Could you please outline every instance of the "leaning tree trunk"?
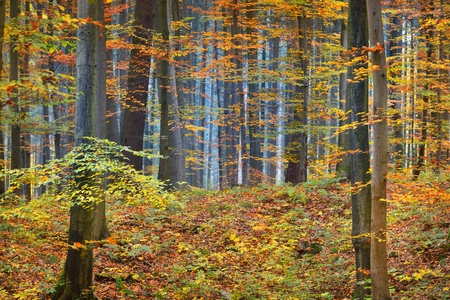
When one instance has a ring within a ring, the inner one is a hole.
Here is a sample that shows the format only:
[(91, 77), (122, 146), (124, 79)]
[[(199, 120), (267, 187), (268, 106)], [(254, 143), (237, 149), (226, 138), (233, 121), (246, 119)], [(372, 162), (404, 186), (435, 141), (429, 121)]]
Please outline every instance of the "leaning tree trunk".
[[(370, 292), (368, 288), (366, 280), (369, 279), (370, 261), (371, 205), (370, 173), (369, 175), (370, 165), (368, 131), (367, 121), (368, 113), (368, 82), (367, 78), (361, 78), (355, 80), (355, 70), (365, 66), (364, 62), (358, 61), (349, 67), (347, 76), (349, 80), (347, 87), (347, 98), (350, 102), (351, 114), (351, 122), (354, 126), (350, 134), (352, 155), (351, 156), (351, 179), (353, 187), (352, 196), (352, 242), (355, 249), (357, 284), (355, 292), (357, 298), (362, 298)], [(368, 28), (366, 0), (349, 0), (348, 9), (348, 49), (357, 49), (351, 54), (360, 57), (362, 47), (368, 46)]]
[(372, 238), (371, 247), (371, 257), (370, 261), (371, 273), (372, 299), (377, 300), (381, 300), (390, 299), (388, 282), (387, 265), (386, 240), (387, 222), (386, 217), (387, 213), (386, 206), (386, 188), (388, 161), (387, 101), (387, 84), (386, 61), (385, 46), (383, 32), (383, 24), (381, 10), (381, 0), (367, 0), (367, 11), (369, 23), (370, 46), (380, 48), (371, 53), (372, 58), (373, 76), (373, 133), (374, 137), (373, 144), (373, 160), (372, 183), (371, 189), (372, 195), (372, 225), (371, 234)]

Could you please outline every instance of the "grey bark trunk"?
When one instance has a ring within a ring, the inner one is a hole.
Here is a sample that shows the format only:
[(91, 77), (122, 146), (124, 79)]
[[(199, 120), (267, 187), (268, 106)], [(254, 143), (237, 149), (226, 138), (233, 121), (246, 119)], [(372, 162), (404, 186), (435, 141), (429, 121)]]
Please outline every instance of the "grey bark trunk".
[[(248, 53), (249, 68), (248, 72), (249, 76), (247, 101), (248, 109), (248, 115), (249, 123), (248, 127), (249, 131), (249, 145), (250, 151), (249, 156), (250, 166), (249, 173), (250, 177), (249, 179), (251, 184), (259, 184), (262, 180), (262, 171), (261, 148), (261, 133), (259, 112), (261, 108), (260, 100), (255, 97), (258, 89), (258, 78), (252, 74), (256, 73), (252, 70), (258, 68), (257, 55), (257, 50), (253, 49)], [(247, 8), (248, 8), (247, 17), (249, 21), (253, 22), (257, 18), (256, 13), (256, 4), (254, 0), (249, 0)], [(247, 34), (250, 38), (256, 32), (252, 25), (247, 26)], [(258, 41), (252, 41), (251, 46)]]
[(296, 132), (292, 133), (290, 137), (290, 146), (288, 167), (287, 168), (285, 181), (294, 184), (307, 181), (307, 126), (308, 122), (307, 118), (308, 102), (308, 64), (307, 53), (308, 49), (307, 44), (307, 22), (305, 9), (302, 15), (298, 17), (299, 41), (300, 52), (299, 65), (303, 78), (295, 89), (295, 93), (302, 96), (301, 106), (294, 109), (293, 125)]
[[(347, 151), (349, 151), (350, 147), (349, 142), (345, 147), (345, 139), (349, 140), (349, 129), (344, 131), (340, 131), (338, 137), (338, 145), (339, 149), (343, 152), (341, 156), (341, 160), (336, 166), (336, 170), (340, 176), (350, 178), (350, 156)], [(350, 108), (346, 105), (347, 71), (345, 70), (339, 74), (339, 107), (343, 115), (339, 120), (339, 127), (341, 128), (345, 125), (349, 123), (349, 114), (346, 113)], [(341, 32), (340, 45), (345, 50), (340, 52), (342, 57), (344, 55), (344, 51), (348, 49), (348, 45), (347, 28), (346, 20), (341, 20)]]
[[(66, 300), (79, 298), (88, 299), (95, 298), (92, 291), (93, 261), (93, 244), (87, 241), (93, 241), (94, 211), (95, 203), (83, 203), (81, 199), (73, 198), (73, 204), (70, 210), (70, 220), (67, 258), (52, 299)], [(76, 66), (76, 96), (75, 131), (75, 147), (85, 142), (84, 137), (95, 137), (97, 128), (96, 93), (97, 86), (96, 71), (98, 44), (99, 38), (97, 25), (91, 24), (83, 24), (77, 31)], [(96, 21), (98, 17), (98, 1), (78, 0), (78, 18), (91, 18)], [(85, 171), (80, 174), (75, 172), (77, 189), (82, 189), (93, 184), (88, 178), (89, 172)], [(71, 248), (70, 246), (78, 245), (82, 247)]]
[[(347, 93), (346, 98), (350, 101), (351, 115), (351, 122), (356, 125), (351, 131), (350, 137), (351, 141), (351, 150), (354, 151), (351, 157), (351, 179), (353, 187), (352, 196), (352, 242), (355, 249), (357, 283), (355, 294), (356, 298), (363, 298), (370, 293), (366, 280), (369, 279), (370, 261), (371, 206), (370, 169), (370, 165), (368, 131), (367, 121), (368, 113), (368, 82), (367, 78), (360, 78), (354, 81), (355, 77), (354, 71), (361, 67), (365, 67), (364, 62), (356, 63), (349, 67), (347, 77), (351, 80), (347, 86)], [(361, 56), (361, 49), (368, 45), (368, 26), (366, 0), (350, 0), (348, 7), (348, 49), (358, 49), (353, 53), (356, 57)]]
[[(3, 70), (3, 54), (4, 36), (5, 24), (6, 4), (6, 0), (0, 0), (0, 70)], [(5, 167), (5, 161), (4, 136), (2, 128), (3, 127), (1, 123), (1, 117), (0, 120), (0, 173)], [(5, 181), (4, 177), (0, 176), (0, 199), (5, 192)], [(0, 105), (0, 116), (2, 115), (3, 105)], [(2, 73), (0, 73), (0, 80), (2, 80)]]
[[(184, 146), (182, 142), (179, 113), (178, 101), (175, 95), (176, 86), (175, 71), (174, 66), (169, 64), (168, 57), (160, 60), (157, 74), (158, 78), (159, 96), (161, 113), (160, 126), (161, 130), (160, 137), (160, 154), (163, 158), (160, 161), (158, 179), (166, 183), (168, 189), (175, 188), (180, 189), (184, 188), (185, 179), (185, 167), (183, 151)], [(162, 33), (162, 37), (169, 51), (169, 21), (170, 15), (168, 12), (168, 4), (167, 0), (160, 0), (156, 6), (157, 13), (161, 18), (156, 20), (155, 31)], [(172, 125), (171, 129), (168, 124)]]
[[(121, 129), (121, 145), (129, 146), (132, 150), (143, 151), (143, 140), (147, 112), (148, 92), (151, 55), (141, 52), (139, 48), (133, 48), (131, 52), (127, 88), (128, 92), (123, 115), (123, 121)], [(137, 0), (135, 7), (135, 18), (134, 23), (135, 27), (135, 35), (133, 38), (133, 45), (140, 46), (150, 45), (152, 38), (152, 32), (155, 14), (155, 0)], [(142, 170), (142, 157), (129, 153), (124, 154), (129, 158), (129, 163), (137, 170)]]
[[(96, 67), (96, 94), (95, 98), (96, 102), (96, 137), (99, 139), (104, 139), (106, 135), (106, 104), (107, 100), (106, 91), (106, 71), (107, 66), (106, 57), (106, 31), (104, 34), (97, 26), (97, 36)], [(93, 240), (102, 240), (107, 239), (110, 235), (107, 226), (105, 212), (106, 214), (105, 195), (101, 194), (99, 197), (101, 201), (96, 205), (94, 209), (93, 232), (92, 236)], [(104, 1), (98, 1), (97, 17), (97, 21), (103, 24), (105, 29), (104, 14)], [(106, 188), (106, 178), (98, 178), (101, 192)]]
[[(21, 129), (18, 123), (13, 122), (11, 126), (10, 132), (11, 140), (11, 152), (10, 150), (11, 169), (20, 169), (21, 141)], [(17, 49), (14, 45), (18, 37), (13, 36), (11, 37), (10, 54), (10, 67), (9, 78), (10, 82), (19, 80), (19, 58)], [(13, 104), (12, 109), (11, 108), (12, 113), (18, 115), (20, 111), (19, 104), (18, 91), (17, 87), (12, 89), (10, 98)], [(17, 21), (16, 19), (19, 13), (19, 0), (11, 0), (10, 3), (10, 14), (11, 24)]]

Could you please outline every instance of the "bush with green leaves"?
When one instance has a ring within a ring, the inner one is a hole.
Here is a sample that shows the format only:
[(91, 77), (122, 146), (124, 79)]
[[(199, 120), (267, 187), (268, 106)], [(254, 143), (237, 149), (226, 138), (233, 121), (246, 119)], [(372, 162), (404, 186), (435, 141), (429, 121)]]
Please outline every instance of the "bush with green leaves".
[[(154, 156), (124, 147), (105, 139), (86, 138), (87, 142), (73, 149), (62, 159), (50, 161), (47, 165), (37, 165), (27, 169), (13, 170), (3, 170), (0, 176), (9, 177), (9, 188), (0, 201), (0, 216), (6, 219), (10, 216), (24, 216), (34, 211), (45, 202), (49, 201), (69, 206), (75, 203), (88, 206), (94, 202), (97, 203), (108, 198), (116, 201), (120, 201), (127, 205), (132, 205), (144, 202), (150, 203), (159, 208), (163, 208), (173, 200), (173, 195), (164, 191), (164, 184), (152, 177), (137, 171), (128, 164), (124, 152), (130, 152), (136, 155), (152, 158)], [(45, 194), (38, 198), (34, 198), (30, 201), (26, 201), (19, 196), (17, 192), (23, 184), (30, 184), (35, 187), (45, 186)], [(24, 205), (10, 205), (22, 203)]]

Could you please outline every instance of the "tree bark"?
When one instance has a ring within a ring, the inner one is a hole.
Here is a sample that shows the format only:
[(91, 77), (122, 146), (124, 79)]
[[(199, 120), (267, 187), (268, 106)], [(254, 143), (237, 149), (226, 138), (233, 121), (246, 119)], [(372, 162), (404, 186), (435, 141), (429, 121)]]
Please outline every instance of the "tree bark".
[(373, 165), (371, 190), (372, 194), (372, 201), (371, 258), (370, 260), (371, 274), (372, 299), (381, 300), (390, 299), (387, 268), (386, 238), (387, 228), (387, 212), (386, 191), (388, 160), (388, 141), (387, 118), (387, 86), (386, 59), (381, 8), (381, 0), (367, 0), (367, 9), (369, 28), (370, 46), (380, 48), (380, 50), (372, 51), (371, 56), (373, 71), (373, 138)]
[(258, 67), (257, 57), (258, 55), (257, 48), (253, 46), (258, 42), (252, 38), (256, 31), (253, 24), (257, 18), (256, 7), (256, 0), (247, 0), (247, 18), (250, 23), (247, 27), (247, 34), (252, 42), (247, 46), (254, 47), (254, 49), (249, 49), (248, 59), (249, 63), (248, 72), (249, 76), (248, 81), (248, 94), (247, 99), (249, 126), (248, 124), (249, 134), (249, 173), (250, 177), (249, 179), (251, 184), (259, 184), (262, 180), (262, 170), (261, 147), (261, 124), (259, 114), (260, 109), (261, 111), (261, 102), (255, 97), (258, 89), (258, 80), (257, 76), (253, 75)]
[(165, 52), (167, 56), (163, 57), (159, 63), (157, 74), (158, 78), (159, 97), (161, 113), (160, 122), (160, 154), (161, 156), (158, 175), (158, 179), (166, 183), (168, 189), (176, 188), (183, 189), (185, 180), (185, 166), (183, 152), (183, 148), (180, 124), (178, 101), (175, 95), (176, 86), (175, 71), (174, 66), (170, 64), (168, 54), (170, 53), (169, 34), (169, 21), (170, 15), (168, 12), (168, 4), (167, 0), (159, 0), (156, 10), (161, 19), (156, 20), (155, 30), (161, 33), (163, 41), (166, 47)]
[[(15, 86), (11, 92), (10, 100), (12, 101), (13, 105), (11, 110), (14, 117), (17, 118), (17, 121), (13, 122), (10, 129), (11, 145), (10, 157), (11, 165), (11, 169), (20, 169), (21, 143), (21, 128), (18, 120), (20, 111), (19, 102), (18, 90)], [(10, 46), (10, 65), (9, 80), (11, 83), (19, 81), (19, 58), (17, 49), (14, 45), (18, 37), (12, 36)], [(10, 15), (11, 23), (17, 22), (17, 18), (19, 14), (19, 0), (10, 0)]]
[[(338, 162), (336, 166), (336, 170), (341, 177), (345, 177), (350, 178), (350, 155), (348, 152), (350, 149), (350, 143), (345, 144), (345, 140), (349, 141), (350, 134), (349, 130), (342, 131), (340, 130), (338, 137), (338, 145), (339, 149), (343, 152), (341, 156), (341, 161)], [(343, 116), (339, 120), (339, 128), (342, 128), (344, 125), (349, 124), (349, 115), (348, 113), (349, 107), (348, 103), (346, 99), (347, 77), (347, 72), (346, 70), (339, 73), (339, 107)], [(341, 22), (341, 30), (340, 45), (345, 50), (341, 51), (341, 56), (343, 57), (346, 50), (348, 50), (348, 46), (347, 27), (346, 20), (342, 19)]]
[(301, 104), (295, 104), (292, 123), (294, 132), (290, 135), (289, 158), (285, 181), (294, 184), (307, 181), (307, 129), (308, 119), (307, 115), (308, 105), (308, 61), (307, 57), (308, 53), (307, 40), (307, 22), (305, 9), (302, 14), (303, 15), (297, 18), (299, 30), (299, 51), (300, 55), (299, 60), (299, 65), (303, 79), (298, 82), (298, 86), (295, 87), (295, 94), (301, 95)]
[[(69, 244), (67, 258), (63, 270), (51, 299), (65, 300), (74, 299), (95, 299), (92, 291), (93, 263), (93, 245), (89, 241), (93, 241), (93, 232), (95, 212), (95, 203), (85, 203), (75, 196), (71, 199), (73, 203), (70, 209)], [(99, 38), (97, 25), (88, 22), (77, 29), (76, 66), (76, 90), (75, 147), (87, 142), (84, 137), (92, 137), (96, 135), (97, 127), (96, 123), (97, 115), (96, 105), (97, 87), (96, 72), (98, 44)], [(90, 18), (94, 20), (98, 20), (98, 0), (78, 0), (78, 10), (77, 17), (81, 19)], [(94, 185), (88, 171), (76, 172), (77, 166), (74, 166), (75, 183), (79, 191)]]
[[(6, 4), (6, 0), (0, 0), (0, 81), (2, 80), (3, 74), (2, 69), (3, 71), (3, 52), (4, 38), (5, 24)], [(0, 173), (5, 167), (5, 151), (4, 138), (1, 121), (2, 120), (3, 102), (0, 105)], [(0, 176), (0, 199), (5, 192), (5, 178), (2, 176)]]
[[(106, 104), (107, 100), (106, 89), (106, 78), (107, 74), (106, 70), (107, 66), (106, 57), (106, 32), (103, 31), (106, 25), (104, 21), (104, 0), (98, 0), (97, 21), (103, 25), (102, 29), (97, 25), (97, 40), (96, 63), (96, 98), (95, 96), (96, 104), (96, 138), (103, 139), (106, 137)], [(93, 233), (92, 238), (94, 240), (98, 240), (107, 239), (110, 235), (107, 225), (105, 216), (106, 210), (105, 196), (103, 193), (99, 195), (100, 201), (94, 208)], [(106, 188), (106, 178), (98, 178), (101, 192)]]
[[(152, 38), (152, 32), (155, 14), (155, 0), (137, 0), (135, 7), (135, 18), (134, 23), (135, 29), (135, 35), (132, 40), (133, 48), (131, 52), (128, 76), (127, 93), (127, 97), (124, 109), (123, 121), (121, 129), (121, 145), (128, 146), (133, 150), (139, 151), (143, 151), (143, 140), (147, 110), (148, 91), (150, 70), (150, 62), (151, 56), (145, 50), (141, 51), (143, 47), (151, 44)], [(129, 153), (124, 154), (129, 158), (129, 163), (137, 170), (142, 170), (142, 157)]]
[[(425, 165), (426, 157), (426, 148), (427, 144), (429, 115), (430, 97), (428, 93), (430, 89), (431, 76), (433, 72), (430, 65), (433, 63), (433, 55), (435, 48), (433, 41), (434, 36), (433, 29), (429, 27), (429, 25), (424, 24), (423, 30), (425, 38), (427, 53), (426, 51), (425, 81), (424, 88), (425, 92), (422, 97), (423, 104), (421, 120), (422, 121), (421, 128), (421, 136), (419, 144), (419, 148), (416, 160), (416, 163), (413, 169), (413, 176), (416, 181), (421, 173)], [(428, 10), (428, 3), (422, 3), (422, 15), (431, 14)], [(434, 1), (428, 0), (429, 4), (432, 5)]]
[[(356, 298), (363, 298), (370, 293), (366, 280), (370, 278), (369, 274), (370, 266), (370, 243), (371, 221), (371, 199), (370, 176), (369, 172), (370, 166), (368, 131), (367, 121), (368, 113), (368, 81), (366, 77), (356, 79), (355, 70), (365, 66), (364, 61), (360, 61), (352, 64), (348, 69), (347, 77), (350, 80), (347, 86), (347, 93), (346, 98), (350, 101), (351, 115), (351, 122), (354, 126), (350, 134), (352, 155), (351, 156), (351, 179), (353, 187), (352, 194), (352, 242), (355, 249), (357, 283), (355, 294)], [(366, 58), (361, 56), (361, 49), (368, 45), (368, 26), (366, 0), (349, 0), (348, 9), (348, 49), (356, 49), (352, 54), (355, 58)]]

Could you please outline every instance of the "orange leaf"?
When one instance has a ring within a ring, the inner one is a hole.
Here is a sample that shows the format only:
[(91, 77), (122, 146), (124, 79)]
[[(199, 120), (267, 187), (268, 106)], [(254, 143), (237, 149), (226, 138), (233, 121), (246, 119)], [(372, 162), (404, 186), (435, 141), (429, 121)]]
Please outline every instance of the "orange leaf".
[(117, 240), (116, 242), (113, 237), (109, 237), (108, 240), (109, 243), (113, 245), (117, 244)]
[(75, 244), (74, 242), (74, 247), (78, 249), (82, 248), (82, 244), (78, 242), (76, 242)]
[(39, 27), (35, 24), (34, 20), (31, 20), (31, 23), (34, 29), (37, 29)]

